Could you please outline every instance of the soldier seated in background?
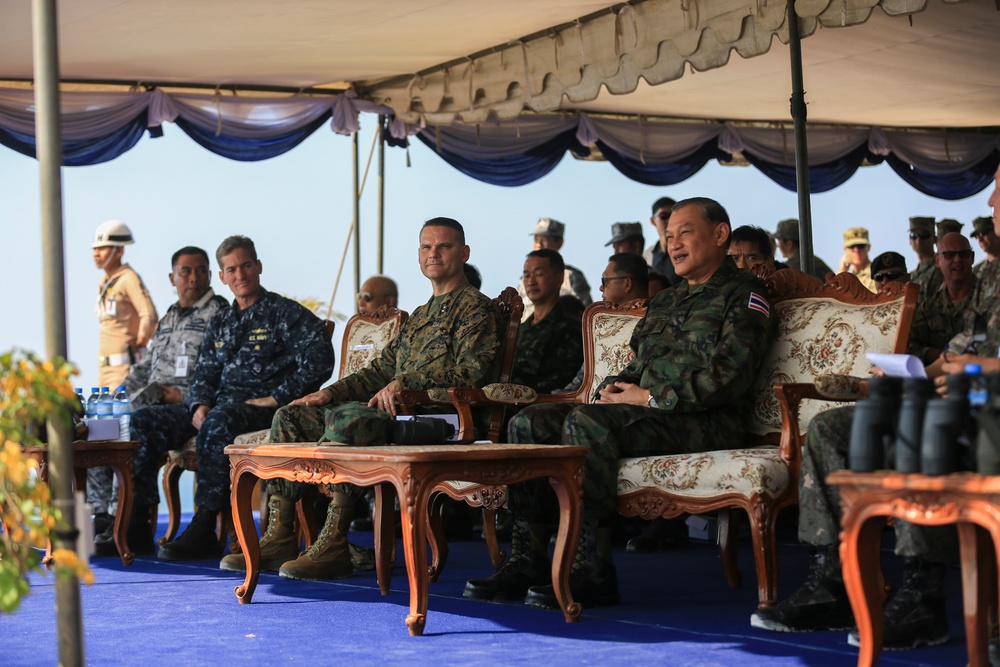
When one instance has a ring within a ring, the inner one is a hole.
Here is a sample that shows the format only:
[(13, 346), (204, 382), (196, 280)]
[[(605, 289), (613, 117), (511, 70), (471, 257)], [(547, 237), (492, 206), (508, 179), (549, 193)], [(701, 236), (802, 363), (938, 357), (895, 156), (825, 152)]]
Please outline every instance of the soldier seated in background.
[[(795, 219), (785, 219), (778, 223), (774, 236), (778, 248), (785, 260), (785, 264), (790, 268), (805, 271), (800, 257), (799, 242), (799, 221)], [(822, 281), (826, 281), (826, 276), (834, 271), (820, 258), (814, 255), (814, 271), (810, 274)]]
[[(189, 382), (197, 367), (202, 339), (211, 320), (218, 311), (229, 306), (223, 297), (215, 295), (210, 286), (210, 271), (208, 254), (200, 248), (187, 246), (175, 252), (171, 259), (171, 272), (167, 277), (178, 293), (178, 301), (169, 307), (149, 342), (147, 355), (131, 367), (124, 381), (133, 411), (146, 406), (184, 403), (187, 399)], [(112, 475), (99, 475), (100, 468), (88, 469), (87, 489), (88, 499), (98, 498), (113, 507), (118, 488), (112, 492)], [(106, 530), (95, 537), (95, 548), (97, 556), (115, 556), (117, 552), (113, 535), (113, 524), (109, 524)], [(153, 553), (151, 533), (147, 533), (142, 541), (129, 544), (136, 554)]]
[[(657, 295), (632, 335), (633, 359), (619, 376), (605, 379), (595, 405), (539, 404), (523, 409), (510, 421), (509, 440), (514, 443), (556, 443), (586, 446), (589, 451), (584, 464), (582, 531), (575, 561), (569, 575), (572, 598), (585, 606), (615, 605), (619, 599), (617, 576), (611, 553), (611, 515), (616, 509), (618, 459), (622, 457), (680, 453), (727, 447), (742, 437), (751, 407), (750, 388), (776, 333), (763, 283), (738, 267), (726, 256), (731, 230), (727, 211), (712, 199), (696, 198), (678, 202), (672, 209), (666, 232), (667, 248), (677, 274), (685, 281)], [(467, 581), (464, 596), (479, 600), (510, 600), (523, 597), (528, 605), (558, 609), (551, 583), (548, 559), (549, 525), (555, 501), (551, 489), (527, 482), (508, 486), (508, 503), (514, 519), (511, 555), (491, 576)]]
[(358, 312), (362, 314), (371, 314), (383, 306), (397, 308), (398, 292), (397, 284), (391, 279), (385, 276), (372, 276), (364, 282), (358, 295)]
[(778, 269), (787, 268), (785, 264), (775, 261), (768, 233), (759, 227), (744, 225), (733, 230), (732, 237), (728, 252), (739, 268), (748, 270), (762, 262), (771, 262)]
[[(384, 445), (390, 440), (396, 416), (399, 394), (403, 389), (422, 390), (436, 387), (481, 386), (486, 381), (499, 347), (493, 302), (468, 283), (463, 268), (470, 254), (462, 225), (451, 218), (436, 218), (426, 221), (420, 231), (418, 257), (421, 271), (432, 285), (432, 297), (409, 316), (397, 336), (370, 365), (324, 388), (295, 400), (274, 415), (270, 436), (271, 442), (315, 442), (323, 438), (345, 445)], [(294, 530), (294, 503), (301, 497), (307, 485), (279, 480), (269, 481), (269, 517), (267, 529), (260, 542), (262, 570), (278, 570), (281, 576), (294, 579), (322, 580), (349, 577), (354, 571), (347, 536), (357, 501), (364, 493), (364, 488), (344, 483), (329, 486), (332, 495), (323, 529), (311, 548), (300, 554)], [(245, 571), (245, 556), (233, 553), (221, 559), (221, 570)]]
[(335, 353), (322, 321), (301, 304), (263, 289), (260, 283), (262, 267), (251, 239), (233, 235), (222, 242), (216, 253), (221, 280), (236, 296), (230, 308), (220, 310), (209, 325), (202, 342), (199, 363), (190, 384), (187, 403), (140, 408), (132, 416), (132, 437), (141, 443), (135, 458), (135, 501), (127, 540), (150, 539), (149, 519), (151, 507), (158, 503), (156, 475), (168, 450), (180, 449), (188, 438), (197, 437), (198, 484), (194, 500), (199, 508), (181, 536), (161, 547), (158, 556), (166, 560), (188, 560), (217, 556), (220, 550), (215, 531), (217, 514), (230, 506), (230, 463), (223, 450), (240, 433), (267, 428), (277, 407), (317, 387), (332, 374)]

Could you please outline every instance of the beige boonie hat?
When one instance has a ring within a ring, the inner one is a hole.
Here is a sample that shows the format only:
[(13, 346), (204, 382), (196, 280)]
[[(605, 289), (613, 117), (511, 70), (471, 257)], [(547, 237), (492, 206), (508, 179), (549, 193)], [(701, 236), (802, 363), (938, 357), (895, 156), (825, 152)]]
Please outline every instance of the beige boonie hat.
[(854, 227), (847, 229), (844, 233), (844, 246), (849, 247), (861, 245), (870, 245), (868, 229), (863, 227)]

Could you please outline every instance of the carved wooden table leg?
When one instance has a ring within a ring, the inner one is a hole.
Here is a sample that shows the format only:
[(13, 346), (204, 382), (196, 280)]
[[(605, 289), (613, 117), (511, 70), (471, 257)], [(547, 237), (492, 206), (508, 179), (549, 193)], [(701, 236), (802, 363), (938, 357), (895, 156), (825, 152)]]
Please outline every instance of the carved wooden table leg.
[(858, 667), (870, 667), (876, 663), (882, 648), (883, 638), (883, 619), (884, 581), (880, 567), (861, 567), (861, 563), (878, 564), (881, 535), (884, 525), (883, 519), (866, 515), (864, 508), (852, 505), (845, 497), (842, 488), (843, 513), (840, 551), (843, 577), (859, 634), (860, 643)]
[(996, 580), (997, 563), (988, 532), (973, 524), (963, 523), (958, 525), (962, 567), (963, 605), (968, 654), (970, 667), (988, 667), (988, 660), (977, 648), (987, 644), (989, 633), (989, 621), (987, 613), (979, 613), (991, 607), (988, 601), (990, 596), (997, 595)]
[(231, 496), (231, 504), (234, 517), (234, 528), (245, 557), (246, 571), (244, 583), (235, 587), (236, 596), (241, 604), (250, 604), (260, 573), (260, 543), (252, 513), (252, 494), (259, 478), (255, 474), (241, 467), (237, 467), (233, 472)]
[(427, 525), (426, 518), (432, 485), (425, 484), (422, 478), (422, 466), (415, 465), (402, 470), (394, 469), (393, 473), (398, 473), (399, 477), (393, 480), (400, 502), (404, 551), (410, 590), (410, 612), (405, 619), (411, 637), (422, 635), (425, 627), (428, 604), (429, 575), (427, 561)]
[(377, 581), (382, 595), (388, 595), (390, 591), (395, 545), (395, 530), (394, 509), (396, 494), (395, 488), (391, 485), (386, 483), (382, 483), (375, 486), (375, 512), (374, 521)]
[(127, 529), (130, 519), (134, 501), (134, 482), (132, 472), (133, 457), (129, 456), (127, 461), (123, 461), (120, 465), (112, 466), (119, 485), (118, 499), (114, 524), (114, 541), (124, 565), (129, 565), (134, 561), (135, 555), (127, 545)]
[(560, 517), (553, 558), (552, 569), (553, 589), (567, 622), (577, 622), (583, 607), (572, 600), (569, 582), (569, 575), (576, 552), (582, 525), (582, 464), (576, 470), (571, 472), (563, 471), (550, 476), (549, 481), (558, 499), (560, 510)]

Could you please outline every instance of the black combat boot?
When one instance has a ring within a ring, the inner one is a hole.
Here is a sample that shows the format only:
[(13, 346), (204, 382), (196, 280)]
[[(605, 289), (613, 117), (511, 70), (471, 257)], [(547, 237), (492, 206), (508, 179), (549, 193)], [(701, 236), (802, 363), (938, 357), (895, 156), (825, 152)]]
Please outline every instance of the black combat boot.
[(216, 527), (218, 512), (199, 508), (182, 534), (174, 540), (161, 546), (158, 553), (158, 558), (171, 561), (188, 560), (198, 560), (219, 557), (222, 549), (216, 533)]
[[(586, 608), (617, 605), (620, 601), (616, 569), (612, 557), (612, 528), (606, 519), (584, 517), (578, 548), (569, 576), (570, 592), (573, 600)], [(552, 584), (542, 586), (534, 586), (529, 589), (523, 602), (530, 606), (548, 609), (560, 609)]]
[[(299, 546), (294, 527), (295, 511), (295, 501), (273, 493), (268, 500), (268, 515), (267, 528), (260, 540), (260, 570), (265, 571), (277, 571), (282, 564), (297, 557), (299, 553)], [(220, 562), (220, 570), (244, 572), (246, 568), (246, 560), (243, 552), (226, 555)]]
[(468, 580), (462, 596), (475, 600), (504, 602), (523, 599), (529, 588), (535, 585), (545, 584), (551, 580), (551, 568), (548, 557), (549, 529), (548, 525), (543, 523), (529, 523), (526, 518), (518, 517), (513, 521), (511, 555), (493, 574), (485, 578)]
[(684, 518), (678, 517), (671, 519), (657, 518), (639, 535), (629, 540), (626, 547), (626, 551), (632, 553), (650, 553), (679, 548), (687, 545), (689, 541), (688, 527)]
[[(126, 531), (126, 538), (129, 548), (134, 555), (152, 555), (156, 553), (156, 546), (154, 540), (154, 531), (151, 521), (151, 506), (138, 506), (133, 508)], [(118, 549), (114, 541), (114, 521), (99, 535), (94, 538), (95, 556), (100, 557), (119, 557)]]
[(317, 539), (310, 548), (295, 559), (284, 563), (278, 570), (280, 576), (292, 579), (309, 580), (323, 580), (344, 578), (352, 575), (354, 569), (347, 537), (357, 500), (350, 495), (338, 492), (334, 494), (329, 504), (325, 523)]
[[(905, 559), (902, 585), (892, 596), (883, 609), (883, 650), (907, 650), (923, 646), (935, 646), (946, 642), (950, 637), (945, 605), (944, 590), (945, 565), (911, 557)], [(860, 646), (859, 634), (856, 629), (849, 634), (848, 641), (851, 646)]]
[(758, 608), (751, 618), (752, 627), (779, 632), (806, 632), (847, 629), (853, 625), (853, 616), (844, 584), (840, 566), (838, 546), (817, 548), (811, 556), (810, 572), (804, 584), (786, 600), (774, 606)]

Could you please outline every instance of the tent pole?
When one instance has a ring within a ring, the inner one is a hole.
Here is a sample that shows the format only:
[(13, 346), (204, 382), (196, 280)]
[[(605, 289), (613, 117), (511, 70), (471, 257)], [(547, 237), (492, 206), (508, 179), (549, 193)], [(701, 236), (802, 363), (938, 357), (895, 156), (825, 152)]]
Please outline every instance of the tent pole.
[(385, 196), (385, 153), (384, 149), (385, 145), (384, 139), (386, 122), (386, 116), (380, 113), (378, 130), (379, 138), (378, 171), (378, 231), (377, 272), (380, 276), (384, 274), (383, 264), (384, 258), (384, 218)]
[(814, 257), (812, 235), (810, 192), (808, 173), (809, 166), (806, 130), (807, 111), (804, 96), (803, 74), (799, 20), (794, 5), (794, 0), (787, 0), (787, 18), (789, 26), (789, 40), (791, 67), (792, 89), (790, 104), (794, 128), (796, 177), (798, 201), (799, 235), (799, 250), (803, 272), (814, 274)]
[(360, 268), (360, 207), (359, 162), (359, 136), (358, 132), (353, 132), (352, 139), (353, 187), (352, 191), (353, 203), (354, 235), (354, 294), (360, 292), (361, 285)]
[[(32, 0), (33, 42), (36, 113), (36, 152), (40, 173), (41, 221), (43, 256), (43, 288), (45, 309), (46, 353), (50, 360), (67, 355), (65, 287), (61, 177), (62, 154), (60, 116), (59, 72), (56, 0)], [(54, 531), (54, 548), (76, 551), (78, 532), (75, 522), (75, 504), (72, 488), (73, 470), (72, 436), (70, 426), (58, 419), (50, 419), (46, 425), (49, 445), (48, 476), (54, 505), (62, 514), (63, 524)], [(78, 579), (74, 574), (55, 578), (59, 663), (64, 666), (84, 664), (81, 606)]]

